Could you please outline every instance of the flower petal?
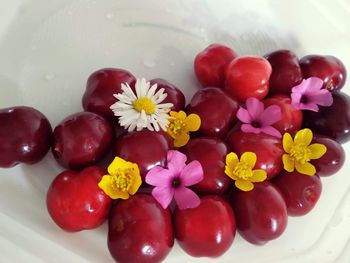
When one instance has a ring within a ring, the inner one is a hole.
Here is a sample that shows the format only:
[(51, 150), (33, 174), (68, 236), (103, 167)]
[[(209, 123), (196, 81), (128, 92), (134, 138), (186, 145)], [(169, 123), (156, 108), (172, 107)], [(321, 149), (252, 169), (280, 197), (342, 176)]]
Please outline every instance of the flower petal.
[(171, 117), (174, 117), (176, 119), (185, 120), (187, 116), (187, 114), (183, 111), (175, 112), (177, 111), (170, 111), (170, 113), (169, 113)]
[(280, 132), (275, 128), (271, 126), (266, 126), (262, 128), (261, 127), (261, 132), (262, 132), (269, 135), (279, 138), (283, 137), (282, 136)]
[(267, 175), (266, 171), (261, 169), (256, 169), (258, 170), (253, 170), (253, 175), (250, 180), (252, 182), (263, 182), (265, 179), (266, 181)]
[(224, 171), (226, 175), (230, 177), (230, 178), (234, 180), (238, 180), (239, 179), (233, 172), (227, 164), (225, 167), (225, 171)]
[(260, 114), (264, 111), (264, 104), (260, 101), (257, 99), (253, 97), (251, 97), (246, 100), (246, 106), (249, 113), (249, 114), (253, 120), (258, 119), (259, 119)]
[(152, 195), (160, 204), (165, 210), (169, 205), (173, 198), (174, 194), (174, 189), (170, 187), (155, 187), (152, 191)]
[(180, 174), (183, 169), (184, 169), (186, 165), (187, 157), (186, 155), (176, 150), (169, 150), (167, 153), (167, 165), (169, 170), (173, 172), (172, 173), (176, 174)]
[(230, 152), (230, 153), (226, 155), (226, 165), (227, 165), (231, 168), (233, 169), (239, 162), (239, 160), (237, 154), (233, 152)]
[(236, 180), (235, 182), (235, 186), (239, 189), (246, 192), (246, 191), (250, 191), (254, 189), (254, 184), (252, 182), (244, 180)]
[(305, 163), (295, 162), (295, 167), (296, 169), (299, 173), (311, 176), (316, 174), (316, 170), (315, 166), (308, 162)]
[(125, 161), (125, 160), (117, 156), (117, 158), (116, 156), (110, 165), (109, 165), (107, 170), (110, 175), (115, 175), (117, 174), (117, 170), (122, 169), (126, 169), (132, 166), (133, 163)]
[(254, 168), (257, 158), (255, 153), (253, 152), (244, 152), (240, 159), (240, 161), (245, 163), (252, 169)]
[(178, 148), (186, 145), (190, 139), (190, 137), (188, 133), (182, 133), (184, 134), (175, 135), (174, 144), (174, 146)]
[(256, 128), (249, 124), (242, 124), (241, 129), (243, 132), (248, 133), (253, 133), (258, 134), (262, 131), (261, 130), (260, 128)]
[(285, 152), (290, 153), (291, 149), (292, 148), (294, 144), (292, 136), (288, 133), (284, 133), (283, 138), (283, 148)]
[(300, 130), (296, 133), (296, 134), (294, 138), (294, 143), (297, 144), (302, 144), (306, 146), (310, 145), (311, 142), (313, 138), (313, 134), (311, 130), (307, 128)]
[(322, 157), (327, 151), (327, 147), (325, 145), (317, 143), (313, 144), (311, 144), (308, 148), (311, 152), (310, 159), (318, 159)]
[(112, 199), (119, 199), (117, 198), (124, 199), (128, 199), (129, 197), (129, 196), (128, 192), (118, 190), (113, 187), (113, 181), (112, 176), (108, 175), (104, 175), (98, 185), (104, 192), (107, 195)]
[(201, 124), (201, 120), (200, 117), (196, 114), (189, 114), (185, 120), (185, 126), (188, 131), (196, 131), (200, 128)]
[(283, 154), (282, 159), (284, 167), (284, 169), (288, 172), (293, 172), (295, 168), (295, 163), (293, 158), (291, 158), (291, 156), (287, 154)]
[(180, 187), (176, 189), (174, 195), (175, 200), (179, 209), (184, 210), (182, 209), (194, 208), (200, 205), (200, 199), (196, 193), (189, 189), (185, 187)]
[(267, 126), (269, 126), (281, 120), (282, 116), (281, 109), (279, 106), (275, 105), (271, 105), (264, 110), (260, 116), (259, 120), (261, 124), (262, 127)]
[(236, 115), (239, 120), (244, 123), (251, 123), (252, 121), (252, 119), (250, 115), (247, 110), (241, 107), (240, 107), (238, 111), (237, 110), (237, 115)]
[(291, 95), (291, 103), (296, 109), (300, 109), (300, 102), (302, 95), (301, 93), (297, 92), (293, 92)]
[(320, 111), (319, 110), (319, 108), (317, 104), (310, 102), (306, 103), (300, 103), (298, 109), (301, 110), (308, 110), (316, 112)]
[(169, 186), (171, 181), (174, 176), (174, 174), (170, 171), (169, 170), (159, 166), (155, 166), (146, 174), (145, 178), (145, 182), (150, 185), (155, 186)]
[(305, 86), (306, 86), (304, 93), (308, 95), (312, 95), (316, 93), (322, 89), (324, 83), (322, 79), (317, 77), (311, 77), (303, 81)]
[(203, 180), (204, 173), (203, 170), (202, 166), (200, 162), (196, 160), (194, 160), (185, 166), (180, 175), (180, 178), (184, 185), (185, 187), (190, 186), (198, 183)]
[(326, 89), (322, 89), (316, 93), (311, 97), (310, 98), (310, 102), (323, 106), (331, 106), (333, 103), (333, 98), (331, 92), (330, 92)]
[(134, 195), (138, 190), (142, 183), (142, 179), (141, 178), (139, 169), (137, 164), (133, 162), (131, 167), (133, 170), (132, 179), (132, 183), (128, 191), (130, 195)]

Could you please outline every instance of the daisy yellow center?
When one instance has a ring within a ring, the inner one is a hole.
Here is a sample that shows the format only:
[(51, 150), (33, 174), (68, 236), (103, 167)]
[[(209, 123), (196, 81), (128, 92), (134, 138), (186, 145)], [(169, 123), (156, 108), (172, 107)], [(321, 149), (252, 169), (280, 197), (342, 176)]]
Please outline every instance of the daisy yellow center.
[(242, 162), (241, 162), (236, 165), (236, 166), (233, 170), (234, 174), (239, 178), (244, 180), (248, 180), (249, 179), (253, 176), (253, 172), (252, 171), (251, 166), (246, 163)]
[(302, 144), (297, 144), (299, 145), (295, 145), (291, 148), (290, 153), (291, 157), (295, 159), (297, 161), (301, 163), (306, 163), (310, 161), (310, 157), (311, 153), (310, 149), (308, 149), (308, 147)]
[(184, 121), (179, 119), (175, 119), (174, 121), (169, 124), (169, 128), (174, 134), (178, 134), (182, 131), (185, 126), (185, 125)]
[(133, 182), (132, 177), (133, 172), (132, 169), (127, 169), (123, 170), (119, 169), (115, 175), (112, 175), (112, 186), (115, 190), (124, 191), (124, 192), (128, 191)]
[(147, 115), (150, 115), (154, 113), (156, 108), (155, 104), (154, 103), (150, 98), (146, 97), (141, 97), (137, 99), (133, 102), (134, 109), (140, 112), (143, 110), (144, 110)]

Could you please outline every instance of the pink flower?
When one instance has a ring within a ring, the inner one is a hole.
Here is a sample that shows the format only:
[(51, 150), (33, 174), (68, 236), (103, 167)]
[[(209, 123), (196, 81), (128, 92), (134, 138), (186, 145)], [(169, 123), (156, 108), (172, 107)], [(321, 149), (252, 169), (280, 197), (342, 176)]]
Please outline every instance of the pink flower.
[(276, 105), (272, 105), (264, 109), (264, 104), (256, 98), (252, 97), (246, 100), (246, 109), (240, 107), (237, 113), (237, 118), (243, 123), (241, 127), (241, 131), (248, 133), (255, 133), (257, 134), (261, 132), (280, 138), (282, 137), (280, 132), (271, 125), (279, 121), (282, 116), (280, 107)]
[(200, 199), (197, 194), (188, 188), (186, 188), (199, 182), (203, 179), (203, 169), (199, 161), (193, 161), (186, 165), (187, 156), (180, 152), (175, 150), (169, 150), (167, 156), (168, 169), (158, 166), (155, 167), (148, 172), (145, 179), (148, 184), (155, 186), (155, 187), (152, 191), (152, 195), (161, 205), (165, 210), (168, 206), (174, 197), (179, 209), (196, 208), (200, 203)]
[(296, 108), (302, 110), (308, 110), (318, 112), (319, 110), (318, 105), (323, 106), (331, 106), (333, 103), (333, 98), (330, 92), (326, 89), (322, 89), (323, 83), (322, 79), (315, 77), (311, 77), (303, 80), (299, 85), (293, 87), (291, 97), (292, 101), (292, 105)]

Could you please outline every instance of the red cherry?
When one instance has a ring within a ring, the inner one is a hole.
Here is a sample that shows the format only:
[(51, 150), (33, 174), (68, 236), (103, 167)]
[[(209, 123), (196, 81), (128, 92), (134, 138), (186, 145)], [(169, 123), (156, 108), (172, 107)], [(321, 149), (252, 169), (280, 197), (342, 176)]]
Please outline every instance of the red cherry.
[(306, 79), (310, 77), (316, 77), (320, 78), (325, 82), (323, 87), (331, 91), (340, 89), (344, 86), (346, 79), (346, 70), (344, 64), (337, 58), (333, 56), (309, 55), (300, 59), (300, 65), (304, 78)]
[(215, 195), (210, 195), (201, 198), (201, 203), (197, 208), (180, 210), (177, 207), (174, 212), (174, 218), (175, 236), (180, 246), (190, 255), (194, 257), (218, 257), (225, 253), (230, 247), (234, 239), (236, 231), (236, 226), (234, 214), (229, 204), (223, 199)]
[(334, 174), (341, 169), (345, 162), (345, 152), (343, 148), (340, 144), (333, 140), (329, 138), (322, 136), (314, 136), (313, 143), (319, 143), (324, 144), (327, 148), (327, 152), (320, 158), (310, 162), (316, 167), (317, 175), (322, 176), (329, 176)]
[(158, 87), (156, 91), (157, 91), (162, 88), (164, 89), (167, 96), (161, 103), (172, 103), (174, 106), (170, 109), (174, 111), (179, 111), (184, 109), (185, 107), (185, 97), (181, 90), (179, 89), (175, 86), (167, 81), (163, 79), (154, 79), (150, 81), (151, 85), (157, 84)]
[(197, 78), (203, 87), (208, 87), (213, 86), (218, 87), (222, 87), (224, 83), (225, 77), (225, 70), (228, 64), (237, 56), (232, 49), (226, 46), (219, 44), (212, 44), (196, 55), (194, 62), (194, 70)]
[(240, 130), (236, 130), (229, 133), (226, 142), (230, 149), (234, 152), (240, 156), (245, 152), (254, 152), (257, 157), (257, 161), (254, 169), (263, 169), (267, 171), (267, 176), (269, 179), (275, 176), (281, 172), (283, 168), (282, 157), (283, 153), (284, 153), (282, 144), (281, 139), (262, 133), (258, 134), (249, 133), (245, 133)]
[(170, 209), (164, 209), (157, 203), (153, 197), (145, 194), (136, 194), (128, 199), (117, 202), (112, 209), (109, 218), (108, 241), (108, 247), (111, 254), (116, 261), (122, 263), (151, 263), (162, 262), (170, 251), (174, 243), (174, 239)]
[(274, 178), (273, 182), (277, 187), (280, 191), (286, 203), (287, 207), (288, 215), (293, 216), (300, 216), (304, 215), (308, 213), (313, 209), (317, 202), (321, 194), (322, 188), (321, 181), (318, 176), (309, 176), (301, 174), (297, 172), (290, 173), (283, 171), (280, 175)]
[(147, 130), (142, 130), (129, 133), (122, 135), (116, 142), (114, 150), (115, 150), (115, 155), (128, 161), (132, 162), (137, 163), (140, 170), (141, 177), (144, 179), (145, 176), (149, 170), (158, 165), (165, 166), (166, 162), (167, 152), (169, 148), (167, 139), (160, 133), (154, 132)]
[(114, 115), (110, 108), (110, 106), (116, 102), (116, 98), (112, 94), (122, 93), (121, 86), (122, 83), (127, 83), (133, 86), (136, 81), (135, 77), (131, 73), (127, 71), (122, 69), (112, 68), (106, 68), (98, 70), (90, 75), (87, 82), (86, 86), (86, 90), (83, 96), (82, 100), (82, 104), (85, 111), (90, 111), (98, 114), (103, 116), (108, 119), (114, 118)]
[(84, 169), (80, 172), (68, 171), (63, 172), (58, 175), (51, 184), (48, 190), (46, 200), (48, 212), (56, 224), (64, 230), (72, 232), (95, 228), (103, 223), (107, 217), (112, 203), (110, 198), (98, 187), (98, 183), (107, 172), (97, 166), (93, 166)]
[(207, 194), (222, 194), (227, 191), (231, 184), (231, 179), (224, 173), (225, 167), (225, 160), (228, 150), (226, 144), (219, 139), (215, 138), (196, 138), (189, 141), (186, 146), (181, 149), (186, 154), (188, 158), (188, 162), (195, 160), (199, 161), (201, 163), (204, 173), (204, 177), (202, 181), (192, 187), (196, 192)]
[(223, 91), (217, 88), (203, 88), (195, 93), (186, 109), (188, 114), (193, 113), (198, 114), (201, 119), (201, 126), (197, 134), (204, 136), (216, 136), (221, 138), (225, 137), (231, 126), (237, 121), (236, 114), (238, 110), (238, 106), (237, 102), (232, 99)]
[(102, 117), (94, 113), (88, 112), (78, 112), (67, 117), (58, 124), (54, 130), (54, 143), (52, 149), (53, 154), (57, 161), (64, 167), (71, 169), (78, 169), (95, 163), (105, 155), (109, 149), (111, 145), (113, 137), (113, 130), (109, 123)]
[(286, 205), (282, 196), (278, 189), (272, 184), (266, 181), (261, 183), (255, 183), (253, 190), (246, 192), (238, 190), (233, 192), (230, 201), (236, 216), (237, 228), (242, 237), (252, 244), (262, 245), (269, 241), (278, 238), (284, 231), (286, 229), (288, 218)]
[(242, 56), (234, 59), (227, 67), (226, 71), (226, 75), (225, 90), (231, 95), (239, 101), (243, 102), (250, 97), (254, 97), (260, 100), (264, 98), (268, 94), (269, 88), (268, 89), (270, 74), (271, 76), (272, 69), (270, 64), (265, 58), (257, 56)]
[(291, 93), (291, 89), (302, 81), (303, 78), (299, 64), (298, 58), (292, 51), (286, 50), (279, 50), (266, 54), (265, 57), (270, 63), (272, 67), (272, 73), (269, 80), (269, 92), (272, 94), (280, 94), (284, 93), (288, 94)]
[(301, 110), (296, 109), (291, 103), (291, 101), (290, 97), (283, 95), (275, 95), (273, 96), (268, 98), (263, 101), (265, 108), (272, 105), (276, 105), (280, 107), (282, 115), (282, 116), (281, 120), (271, 126), (273, 126), (283, 134), (286, 132), (292, 133), (293, 134), (297, 131), (301, 129), (302, 125), (303, 118), (303, 114)]
[(47, 118), (40, 112), (34, 108), (21, 106), (23, 107), (15, 107), (0, 109), (0, 167), (6, 168), (15, 166), (19, 163), (33, 164), (39, 162), (46, 154), (50, 148), (52, 137), (52, 128)]

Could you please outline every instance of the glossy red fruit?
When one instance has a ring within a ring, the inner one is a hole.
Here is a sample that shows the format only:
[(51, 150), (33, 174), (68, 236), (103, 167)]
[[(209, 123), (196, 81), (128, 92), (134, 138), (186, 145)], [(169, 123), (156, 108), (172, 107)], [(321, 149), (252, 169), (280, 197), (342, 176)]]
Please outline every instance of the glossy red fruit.
[(272, 184), (266, 181), (261, 183), (255, 183), (253, 190), (246, 192), (238, 190), (234, 191), (231, 196), (230, 201), (236, 216), (237, 228), (242, 237), (252, 244), (262, 245), (271, 240), (278, 238), (283, 233), (286, 228), (288, 219), (286, 204), (279, 190)]
[(320, 158), (315, 160), (311, 160), (311, 163), (316, 167), (317, 175), (322, 176), (329, 176), (334, 174), (341, 169), (345, 162), (345, 152), (343, 148), (340, 144), (333, 140), (329, 138), (322, 136), (314, 136), (313, 143), (319, 143), (324, 144), (327, 148), (327, 152)]
[(272, 73), (269, 80), (269, 92), (272, 94), (287, 94), (291, 93), (291, 89), (302, 81), (303, 78), (299, 64), (298, 58), (292, 51), (288, 50), (279, 50), (266, 54), (264, 57), (268, 60), (272, 67)]
[(284, 171), (273, 180), (274, 185), (279, 189), (286, 203), (289, 216), (301, 216), (306, 214), (310, 212), (315, 206), (321, 194), (322, 190), (322, 186), (320, 178), (317, 175), (313, 176), (309, 176), (305, 175), (295, 172), (289, 173)]
[(174, 105), (171, 109), (171, 110), (176, 111), (184, 110), (185, 106), (185, 97), (181, 90), (179, 89), (174, 85), (163, 79), (154, 79), (150, 81), (151, 85), (157, 84), (158, 88), (157, 87), (157, 91), (162, 88), (164, 89), (167, 96), (162, 103), (171, 103)]
[(235, 98), (239, 101), (243, 102), (250, 97), (254, 97), (260, 100), (264, 98), (268, 94), (269, 90), (269, 80), (272, 70), (270, 63), (266, 59), (262, 57), (256, 56), (243, 56), (235, 58), (227, 67), (226, 72), (225, 89), (231, 96)]
[(212, 44), (196, 55), (194, 62), (194, 70), (197, 78), (203, 87), (208, 87), (212, 86), (217, 87), (221, 87), (224, 85), (225, 77), (225, 72), (227, 65), (237, 56), (232, 49), (224, 45), (218, 44)]
[(96, 113), (103, 116), (108, 119), (114, 118), (114, 115), (110, 108), (110, 106), (116, 102), (116, 98), (112, 95), (122, 92), (121, 87), (121, 83), (127, 83), (132, 86), (136, 81), (135, 77), (131, 73), (127, 71), (122, 69), (112, 68), (104, 68), (96, 71), (89, 76), (86, 86), (86, 90), (84, 94), (82, 99), (82, 103), (84, 110)]
[(273, 126), (283, 134), (286, 132), (293, 134), (299, 130), (301, 129), (302, 125), (303, 118), (303, 114), (301, 110), (296, 109), (291, 103), (291, 99), (289, 96), (283, 95), (275, 95), (263, 100), (265, 107), (265, 108), (272, 105), (276, 105), (280, 107), (282, 115), (282, 116), (281, 120), (271, 126)]
[(245, 133), (240, 130), (237, 130), (230, 132), (226, 140), (227, 144), (231, 150), (240, 156), (245, 152), (254, 152), (257, 157), (257, 161), (254, 169), (262, 169), (266, 170), (267, 176), (269, 179), (275, 176), (281, 172), (283, 168), (282, 157), (283, 153), (284, 153), (281, 139), (262, 133), (258, 134), (249, 133)]
[(159, 204), (152, 196), (144, 194), (137, 194), (126, 200), (121, 200), (115, 204), (111, 211), (109, 219), (108, 240), (108, 247), (111, 254), (116, 261), (122, 263), (153, 263), (162, 262), (170, 251), (174, 242), (174, 237), (171, 219), (171, 214), (169, 209), (163, 209)]
[(0, 167), (7, 168), (12, 167), (20, 163), (33, 164), (39, 162), (46, 154), (50, 148), (52, 137), (52, 128), (47, 118), (40, 112), (34, 108), (21, 106), (19, 107), (15, 107), (0, 109)]
[(59, 174), (51, 184), (48, 190), (46, 200), (48, 212), (56, 224), (64, 230), (72, 232), (95, 228), (103, 223), (108, 216), (112, 201), (97, 185), (106, 173), (107, 172), (96, 166), (86, 168), (80, 172), (70, 171), (66, 171)]
[(225, 253), (230, 247), (235, 237), (236, 229), (235, 217), (232, 209), (226, 201), (220, 197), (215, 195), (201, 197), (201, 203), (197, 208), (180, 210), (177, 207), (174, 212), (174, 220), (175, 236), (179, 244), (185, 252), (194, 257), (218, 257)]
[(344, 64), (337, 58), (333, 56), (309, 55), (300, 59), (300, 65), (304, 78), (315, 77), (321, 78), (325, 82), (323, 87), (331, 91), (340, 89), (344, 86), (346, 79), (346, 70)]
[(304, 119), (303, 126), (311, 129), (315, 133), (319, 134), (324, 135), (333, 139), (340, 143), (344, 143), (350, 140), (350, 98), (347, 94), (340, 92), (333, 92), (333, 104), (329, 107), (320, 107), (319, 112), (304, 111)]
[(167, 152), (169, 148), (167, 139), (163, 135), (159, 133), (145, 130), (128, 133), (123, 135), (116, 141), (114, 149), (115, 155), (128, 161), (132, 162), (137, 163), (140, 170), (141, 177), (143, 178), (143, 182), (145, 176), (149, 170), (158, 165), (165, 166), (166, 162)]
[(80, 113), (75, 113), (67, 117), (58, 124), (54, 130), (54, 141), (52, 149), (53, 154), (59, 164), (66, 168), (73, 169), (78, 169), (95, 163), (105, 155), (109, 149), (111, 145), (113, 137), (113, 130), (109, 123), (102, 117), (94, 113), (88, 112), (78, 112)]
[(225, 143), (219, 139), (215, 138), (197, 138), (189, 140), (188, 144), (181, 149), (186, 155), (188, 159), (188, 162), (195, 160), (199, 161), (201, 163), (204, 173), (204, 177), (202, 181), (192, 187), (192, 189), (199, 193), (208, 194), (222, 194), (226, 192), (229, 188), (232, 182), (230, 178), (224, 173), (225, 167), (225, 158), (228, 153), (228, 149)]
[(201, 119), (201, 126), (197, 134), (204, 136), (216, 136), (221, 138), (225, 137), (227, 133), (237, 120), (236, 115), (239, 106), (236, 101), (232, 99), (223, 91), (217, 88), (203, 88), (195, 93), (191, 100), (190, 104), (187, 106), (186, 111), (188, 114), (193, 113), (198, 114)]

